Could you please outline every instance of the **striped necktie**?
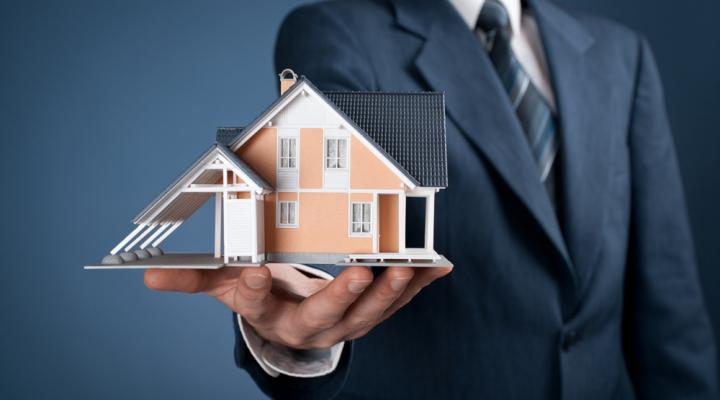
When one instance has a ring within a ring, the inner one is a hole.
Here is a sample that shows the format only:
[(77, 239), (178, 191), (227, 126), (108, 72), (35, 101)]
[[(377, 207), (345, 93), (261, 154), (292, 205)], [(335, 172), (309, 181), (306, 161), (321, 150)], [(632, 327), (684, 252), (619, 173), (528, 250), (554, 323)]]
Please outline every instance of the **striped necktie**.
[(479, 16), (476, 27), (484, 38), (485, 43), (488, 54), (504, 87), (508, 93), (512, 104), (529, 143), (538, 168), (540, 179), (545, 185), (552, 199), (554, 200), (554, 181), (552, 170), (558, 148), (558, 142), (555, 117), (550, 107), (539, 91), (533, 84), (514, 54), (511, 47), (509, 25), (509, 16), (505, 7), (496, 0), (486, 0)]

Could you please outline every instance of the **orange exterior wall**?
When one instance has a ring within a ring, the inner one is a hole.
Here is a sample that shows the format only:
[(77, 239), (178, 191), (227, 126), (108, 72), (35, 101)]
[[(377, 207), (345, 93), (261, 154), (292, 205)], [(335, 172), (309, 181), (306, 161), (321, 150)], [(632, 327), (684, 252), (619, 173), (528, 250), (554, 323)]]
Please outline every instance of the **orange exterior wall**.
[(361, 142), (353, 135), (351, 135), (350, 180), (350, 185), (352, 189), (400, 189), (402, 186), (402, 181), (377, 157)]
[[(266, 252), (306, 252), (329, 253), (366, 253), (372, 251), (372, 237), (350, 237), (349, 232), (348, 195), (343, 193), (299, 193), (299, 226), (295, 228), (276, 228), (276, 193), (265, 197), (265, 228)], [(286, 193), (279, 193), (284, 197)]]
[(351, 202), (372, 202), (373, 200), (373, 194), (371, 193), (352, 193), (351, 192), (350, 197)]
[(319, 128), (302, 128), (300, 131), (300, 137), (299, 184), (301, 188), (310, 188), (317, 189), (322, 188), (324, 167), (323, 145), (323, 129)]
[(251, 193), (249, 192), (235, 192), (234, 194), (236, 199), (250, 199), (251, 197)]
[(379, 251), (387, 253), (395, 253), (399, 251), (399, 210), (398, 195), (394, 194), (390, 195), (386, 195), (380, 194), (378, 198), (379, 218)]
[[(372, 253), (372, 236), (349, 236), (349, 205), (351, 201), (373, 202), (373, 193), (282, 192), (266, 195), (264, 200), (265, 252), (338, 253)], [(384, 189), (397, 190), (403, 188), (402, 181), (359, 140), (351, 134), (350, 139), (350, 188), (355, 189)], [(276, 187), (277, 161), (277, 127), (261, 129), (235, 153), (272, 186)], [(323, 147), (323, 130), (319, 128), (301, 128), (299, 142), (299, 185), (301, 189), (322, 189), (324, 168)], [(384, 224), (385, 214), (380, 215), (379, 234), (385, 236), (380, 243), (387, 251), (397, 251), (398, 242), (397, 213), (397, 195), (387, 196), (395, 200), (393, 205), (378, 205), (380, 213), (396, 213)], [(299, 202), (298, 227), (276, 227), (276, 204), (278, 200), (295, 200)]]
[[(350, 135), (350, 188), (355, 189), (400, 189), (403, 185), (399, 177), (353, 135)], [(247, 142), (237, 152), (238, 156), (252, 168), (272, 186), (276, 187), (277, 161), (277, 128), (262, 128)], [(299, 161), (300, 176), (299, 181), (300, 188), (307, 188), (318, 189), (322, 187), (323, 165), (323, 133), (321, 128), (301, 128), (300, 132)]]
[(283, 201), (298, 201), (298, 192), (282, 192), (275, 194), (278, 196), (278, 200)]
[(245, 182), (240, 176), (236, 174), (231, 171), (228, 171), (228, 175), (227, 182), (229, 184), (244, 184)]
[(274, 187), (276, 186), (277, 152), (277, 128), (262, 128), (240, 148), (236, 152), (241, 159), (246, 163), (269, 184)]

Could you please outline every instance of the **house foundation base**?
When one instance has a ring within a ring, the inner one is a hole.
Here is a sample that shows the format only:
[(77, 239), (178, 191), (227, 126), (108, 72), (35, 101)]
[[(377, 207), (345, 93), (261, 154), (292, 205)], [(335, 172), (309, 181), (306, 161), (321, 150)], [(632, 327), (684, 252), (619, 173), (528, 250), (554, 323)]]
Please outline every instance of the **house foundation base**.
[(84, 266), (85, 270), (136, 269), (218, 269), (225, 267), (255, 267), (263, 265), (267, 262), (278, 263), (320, 265), (355, 266), (382, 267), (394, 266), (401, 267), (450, 267), (454, 266), (445, 257), (440, 255), (433, 259), (405, 258), (380, 258), (378, 254), (370, 258), (361, 258), (351, 259), (348, 254), (340, 253), (272, 253), (266, 254), (267, 260), (256, 263), (240, 261), (225, 263), (222, 257), (216, 259), (212, 253), (167, 253), (158, 256), (115, 264), (95, 264)]
[(453, 265), (448, 259), (441, 255), (434, 259), (421, 259), (409, 257), (393, 259), (387, 258), (379, 259), (376, 254), (376, 257), (363, 259), (353, 259), (347, 258), (340, 262), (337, 262), (336, 265), (343, 266), (357, 266), (380, 267), (453, 267)]
[[(120, 264), (98, 264), (85, 266), (84, 269), (88, 270), (113, 269), (152, 269), (156, 268), (161, 269), (218, 269), (226, 266), (223, 258), (215, 258), (213, 254), (207, 253), (168, 253), (144, 259), (139, 259), (132, 261), (127, 261)], [(236, 266), (259, 266), (259, 263), (242, 263)]]

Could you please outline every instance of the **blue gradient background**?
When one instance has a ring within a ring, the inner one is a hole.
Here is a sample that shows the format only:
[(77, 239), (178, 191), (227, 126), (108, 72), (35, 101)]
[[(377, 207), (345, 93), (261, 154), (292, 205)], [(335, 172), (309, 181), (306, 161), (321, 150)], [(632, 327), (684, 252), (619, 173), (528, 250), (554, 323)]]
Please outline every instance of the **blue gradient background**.
[[(215, 126), (246, 124), (277, 96), (271, 60), (275, 35), (283, 16), (301, 1), (3, 1), (0, 7), (0, 115), (2, 190), (0, 301), (0, 398), (262, 398), (247, 374), (235, 368), (232, 356), (233, 336), (229, 311), (203, 295), (160, 294), (146, 290), (139, 271), (82, 271), (81, 265), (98, 260), (131, 229), (130, 219), (212, 141)], [(720, 104), (720, 46), (716, 25), (720, 1), (698, 0), (682, 8), (674, 1), (568, 0), (564, 1), (615, 18), (646, 34), (654, 46), (663, 76), (689, 203), (705, 294), (716, 331), (720, 328), (720, 270), (716, 269), (720, 256), (716, 230), (720, 220), (719, 148)], [(206, 207), (164, 244), (168, 250), (210, 250), (212, 237), (211, 210)]]

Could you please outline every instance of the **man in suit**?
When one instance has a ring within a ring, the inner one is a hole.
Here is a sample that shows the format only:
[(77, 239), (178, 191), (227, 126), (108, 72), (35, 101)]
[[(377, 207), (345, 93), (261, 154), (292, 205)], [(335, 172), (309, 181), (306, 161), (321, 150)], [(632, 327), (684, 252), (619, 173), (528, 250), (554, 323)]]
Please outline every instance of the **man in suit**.
[(372, 283), (366, 269), (348, 269), (316, 295), (293, 307), (269, 294), (267, 270), (234, 272), (148, 271), (146, 282), (155, 289), (210, 292), (243, 316), (260, 340), (298, 349), (329, 347), (347, 339), (355, 339), (324, 372), (305, 376), (290, 356), (283, 372), (268, 370), (239, 333), (235, 358), (269, 396), (293, 398), (339, 398), (627, 399), (715, 398), (716, 394), (715, 345), (699, 286), (679, 173), (657, 70), (646, 40), (622, 26), (541, 0), (393, 0), (358, 1), (348, 0), (306, 5), (289, 14), (281, 29), (276, 48), (276, 69), (293, 68), (324, 90), (399, 91), (441, 90), (446, 94), (449, 188), (436, 196), (436, 249), (454, 262), (456, 270), (431, 285), (427, 284), (447, 273), (388, 269)]

